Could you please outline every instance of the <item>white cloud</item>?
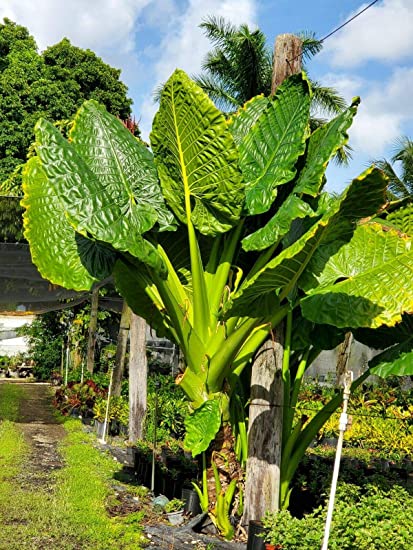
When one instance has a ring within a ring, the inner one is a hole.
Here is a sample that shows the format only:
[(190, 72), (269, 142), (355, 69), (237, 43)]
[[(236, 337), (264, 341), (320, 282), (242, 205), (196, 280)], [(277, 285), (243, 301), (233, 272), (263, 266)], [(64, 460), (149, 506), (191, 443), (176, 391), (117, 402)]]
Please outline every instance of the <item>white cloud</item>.
[[(322, 55), (332, 65), (336, 67), (354, 67), (370, 60), (375, 60), (385, 62), (394, 62), (412, 55), (413, 47), (413, 0), (385, 0), (372, 7), (336, 34), (326, 41)], [(347, 15), (346, 20), (368, 4), (363, 4), (354, 12)]]
[(132, 34), (136, 20), (143, 9), (151, 0), (39, 0), (2, 0), (0, 7), (0, 20), (7, 17), (16, 22), (27, 27), (36, 40), (41, 49), (58, 42), (64, 37), (69, 38), (74, 45), (99, 51), (115, 47), (125, 52), (131, 50), (133, 46)]
[[(157, 61), (154, 66), (155, 80), (156, 84), (164, 82), (176, 68), (181, 68), (189, 74), (200, 72), (203, 56), (211, 49), (211, 44), (204, 35), (199, 26), (203, 19), (209, 15), (220, 16), (230, 20), (235, 25), (246, 23), (253, 26), (256, 21), (256, 12), (254, 0), (211, 0), (207, 2), (200, 0), (190, 0), (187, 8), (183, 13), (175, 15), (171, 20), (166, 33), (159, 45)], [(145, 136), (150, 132), (150, 125), (157, 106), (153, 105), (152, 99), (148, 95), (139, 109), (142, 114), (141, 126)]]
[(406, 126), (413, 123), (413, 104), (409, 90), (413, 90), (413, 68), (406, 68), (398, 67), (391, 75), (387, 81), (368, 82), (346, 75), (328, 75), (323, 81), (333, 86), (348, 99), (351, 86), (354, 85), (352, 95), (361, 94), (361, 102), (358, 113), (350, 130), (350, 143), (354, 149), (365, 154), (370, 158), (380, 157), (386, 153), (386, 149), (403, 133)]

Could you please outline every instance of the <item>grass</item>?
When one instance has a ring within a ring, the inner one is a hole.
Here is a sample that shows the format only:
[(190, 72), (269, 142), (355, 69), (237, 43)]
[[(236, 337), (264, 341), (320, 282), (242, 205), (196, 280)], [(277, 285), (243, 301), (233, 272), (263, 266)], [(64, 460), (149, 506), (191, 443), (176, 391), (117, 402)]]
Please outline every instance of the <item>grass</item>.
[(26, 394), (26, 390), (22, 387), (17, 384), (8, 384), (2, 383), (0, 386), (0, 420), (16, 421), (18, 417), (19, 408), (19, 404)]
[[(92, 446), (93, 437), (84, 433), (78, 421), (70, 420), (63, 425), (67, 433), (59, 448), (65, 467), (42, 478), (40, 484), (38, 473), (33, 477), (30, 468), (30, 449), (17, 425), (9, 420), (3, 420), (0, 425), (0, 550), (53, 548), (57, 550), (100, 549), (138, 549), (143, 540), (140, 524), (142, 516), (139, 512), (120, 518), (109, 518), (105, 506), (108, 499), (114, 499), (114, 492), (110, 485), (114, 475), (122, 468), (119, 464)], [(24, 392), (18, 392), (16, 386), (9, 385), (0, 388), (0, 417), (17, 419), (20, 399), (24, 398)]]

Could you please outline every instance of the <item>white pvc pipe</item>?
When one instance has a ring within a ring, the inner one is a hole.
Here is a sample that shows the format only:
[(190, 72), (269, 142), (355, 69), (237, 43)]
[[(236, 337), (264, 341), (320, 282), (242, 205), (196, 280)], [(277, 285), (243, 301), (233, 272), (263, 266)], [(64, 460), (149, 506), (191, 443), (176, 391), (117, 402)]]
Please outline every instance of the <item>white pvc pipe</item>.
[(338, 478), (341, 458), (344, 434), (347, 428), (348, 422), (348, 418), (347, 411), (353, 374), (351, 371), (345, 373), (343, 400), (343, 409), (340, 416), (339, 429), (340, 430), (336, 451), (334, 467), (329, 499), (328, 508), (325, 526), (323, 542), (321, 550), (328, 550), (328, 544), (330, 532), (336, 492)]

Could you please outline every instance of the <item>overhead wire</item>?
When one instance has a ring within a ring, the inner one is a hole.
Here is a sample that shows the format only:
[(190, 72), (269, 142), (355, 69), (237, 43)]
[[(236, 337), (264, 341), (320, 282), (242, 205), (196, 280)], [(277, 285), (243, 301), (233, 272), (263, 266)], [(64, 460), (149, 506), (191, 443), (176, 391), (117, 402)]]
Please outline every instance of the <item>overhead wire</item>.
[[(380, 1), (378, 0), (373, 0), (373, 1), (342, 24), (329, 33), (319, 40), (320, 43), (322, 43), (343, 28), (353, 21), (377, 3)], [(303, 55), (301, 53), (296, 56), (290, 59), (284, 60), (289, 64), (296, 59)]]

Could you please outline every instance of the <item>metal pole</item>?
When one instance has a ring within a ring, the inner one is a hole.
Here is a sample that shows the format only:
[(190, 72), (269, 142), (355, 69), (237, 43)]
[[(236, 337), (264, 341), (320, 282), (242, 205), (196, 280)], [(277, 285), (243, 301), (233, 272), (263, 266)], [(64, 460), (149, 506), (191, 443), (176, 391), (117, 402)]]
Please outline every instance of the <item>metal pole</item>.
[(84, 376), (84, 360), (82, 360), (81, 367), (81, 381), (80, 379), (81, 384), (83, 384)]
[(155, 383), (155, 396), (154, 419), (154, 426), (153, 447), (152, 466), (151, 485), (151, 489), (152, 493), (154, 492), (155, 482), (155, 460), (156, 456), (157, 434), (157, 428), (158, 406), (158, 393), (159, 383), (157, 380)]
[(68, 379), (68, 372), (69, 362), (70, 352), (69, 343), (68, 341), (66, 348), (66, 356), (65, 375), (65, 384), (67, 387)]
[(99, 439), (99, 443), (106, 444), (106, 434), (108, 425), (109, 413), (110, 402), (112, 385), (113, 377), (113, 368), (111, 368), (110, 371), (110, 378), (108, 392), (106, 411), (104, 423), (103, 428), (103, 434), (101, 439)]
[(340, 418), (339, 427), (339, 437), (337, 445), (333, 475), (329, 499), (323, 542), (321, 550), (328, 550), (328, 544), (335, 499), (341, 456), (344, 434), (347, 428), (348, 422), (347, 408), (351, 390), (351, 386), (353, 378), (353, 374), (352, 371), (347, 371), (344, 376), (343, 408)]

